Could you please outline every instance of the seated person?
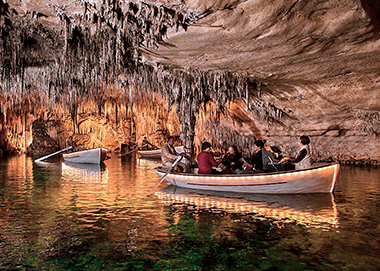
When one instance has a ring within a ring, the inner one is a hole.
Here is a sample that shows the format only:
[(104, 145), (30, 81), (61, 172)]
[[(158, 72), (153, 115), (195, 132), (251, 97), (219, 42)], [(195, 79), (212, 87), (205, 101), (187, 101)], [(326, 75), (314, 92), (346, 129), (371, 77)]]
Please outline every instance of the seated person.
[(69, 147), (73, 147), (68, 151), (70, 152), (74, 152), (78, 150), (78, 148), (76, 142), (74, 141), (72, 136), (70, 136), (67, 142), (67, 144)]
[(271, 146), (271, 149), (272, 151), (276, 162), (278, 162), (284, 158), (280, 149), (276, 146)]
[[(254, 152), (251, 158), (249, 159), (247, 159), (248, 165), (246, 168), (251, 169), (253, 169), (257, 171), (263, 171), (263, 164), (262, 153), (262, 149), (264, 149), (264, 141), (260, 140), (256, 140), (254, 144)], [(243, 161), (244, 163), (244, 159), (240, 161)]]
[(229, 145), (228, 151), (224, 157), (222, 164), (226, 167), (226, 170), (222, 172), (224, 173), (235, 173), (239, 174), (242, 169), (242, 165), (243, 165), (242, 161), (239, 160), (242, 159), (242, 154), (239, 152), (238, 151), (237, 147), (233, 145), (231, 145), (230, 147)]
[(275, 159), (273, 151), (272, 151), (269, 146), (266, 150), (265, 146), (261, 151), (262, 155), (263, 167), (263, 171), (266, 172), (272, 172), (277, 171), (284, 170), (284, 169), (283, 165), (276, 162)]
[(297, 170), (304, 169), (311, 167), (312, 164), (311, 151), (309, 144), (310, 144), (310, 140), (308, 136), (301, 136), (300, 138), (300, 142), (301, 148), (296, 158), (292, 158), (286, 157), (281, 160), (280, 163), (285, 163), (295, 165), (295, 169)]
[[(162, 167), (165, 168), (171, 168), (176, 159), (180, 156), (176, 151), (174, 145), (173, 147), (174, 142), (174, 138), (171, 136), (169, 136), (167, 143), (162, 147), (161, 152)], [(185, 173), (190, 172), (190, 170), (189, 166), (181, 162), (180, 162), (176, 165), (175, 170), (177, 171), (181, 171)]]
[(224, 160), (220, 159), (217, 161), (215, 161), (213, 156), (211, 152), (210, 153), (211, 148), (211, 144), (208, 142), (203, 142), (201, 148), (202, 151), (199, 153), (197, 158), (198, 164), (198, 174), (206, 174), (217, 173), (217, 171), (212, 169), (212, 167), (216, 167)]
[(150, 150), (159, 149), (154, 145), (152, 144), (148, 141), (146, 136), (145, 135), (142, 141), (142, 146), (138, 149), (141, 150)]

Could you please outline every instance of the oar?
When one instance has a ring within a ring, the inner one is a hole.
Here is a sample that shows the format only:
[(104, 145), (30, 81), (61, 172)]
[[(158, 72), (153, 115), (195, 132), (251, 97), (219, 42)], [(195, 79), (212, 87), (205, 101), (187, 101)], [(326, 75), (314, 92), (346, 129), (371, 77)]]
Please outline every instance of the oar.
[(35, 162), (41, 162), (41, 161), (46, 159), (50, 157), (60, 153), (68, 150), (72, 148), (72, 146), (69, 147), (54, 153), (48, 155), (37, 159), (36, 158)]
[(179, 162), (182, 158), (183, 157), (182, 155), (178, 157), (169, 169), (165, 174), (154, 186), (149, 192), (147, 195), (148, 196), (165, 178), (171, 171)]
[(197, 161), (189, 156), (185, 153), (180, 153), (180, 155), (181, 155), (185, 158), (187, 159), (191, 162), (195, 163), (196, 165)]
[[(137, 150), (138, 150), (138, 147), (126, 153), (119, 156), (117, 157), (120, 158), (124, 156)], [(147, 144), (143, 145), (140, 147), (145, 147)]]

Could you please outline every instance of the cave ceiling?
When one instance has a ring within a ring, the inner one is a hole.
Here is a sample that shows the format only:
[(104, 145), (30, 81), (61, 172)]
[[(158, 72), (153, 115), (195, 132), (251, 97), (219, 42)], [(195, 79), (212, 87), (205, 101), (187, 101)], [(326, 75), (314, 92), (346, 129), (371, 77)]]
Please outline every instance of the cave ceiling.
[[(272, 1), (260, 0), (201, 0), (132, 1), (84, 1), (0, 0), (3, 15), (37, 21), (45, 27), (67, 36), (65, 20), (90, 28), (96, 13), (118, 36), (120, 28), (138, 37), (145, 36), (138, 43), (131, 43), (137, 63), (151, 67), (155, 71), (168, 67), (185, 70), (183, 74), (173, 73), (171, 78), (159, 73), (158, 80), (171, 82), (163, 94), (173, 94), (172, 103), (179, 101), (178, 96), (198, 95), (198, 101), (179, 104), (196, 109), (201, 99), (212, 94), (197, 94), (198, 88), (178, 94), (178, 84), (182, 90), (186, 87), (178, 83), (188, 71), (197, 71), (191, 75), (197, 79), (199, 71), (214, 72), (229, 72), (235, 76), (227, 86), (229, 93), (218, 93), (215, 97), (223, 96), (222, 103), (235, 95), (249, 99), (247, 106), (253, 113), (253, 118), (271, 124), (278, 124), (279, 130), (294, 129), (309, 131), (318, 128), (320, 134), (335, 128), (341, 132), (352, 129), (378, 136), (380, 132), (379, 112), (380, 58), (380, 1), (358, 0), (341, 1), (337, 0), (276, 0)], [(128, 28), (117, 23), (124, 8), (132, 7), (135, 22), (141, 16), (145, 21), (137, 24), (141, 28)], [(208, 87), (220, 86), (223, 76), (212, 74), (213, 78), (219, 77), (218, 83)], [(247, 78), (251, 85), (247, 91), (241, 78)], [(151, 14), (144, 14), (144, 5), (151, 8)], [(66, 48), (63, 40), (56, 43), (58, 48)], [(196, 79), (191, 79), (185, 83), (190, 86)], [(119, 70), (113, 69), (114, 76), (118, 76)], [(259, 123), (259, 130), (266, 130)], [(46, 50), (45, 56), (49, 56), (50, 52)], [(239, 119), (239, 112), (234, 116)], [(161, 26), (153, 31), (156, 25)], [(122, 53), (127, 49), (121, 48)]]
[[(378, 1), (353, 0), (345, 1), (332, 0), (324, 1), (277, 0), (269, 2), (264, 0), (245, 1), (241, 0), (163, 1), (143, 1), (151, 5), (161, 5), (181, 12), (190, 18), (186, 28), (171, 27), (156, 47), (139, 47), (142, 57), (141, 61), (152, 65), (165, 64), (180, 67), (195, 67), (206, 70), (227, 70), (245, 74), (250, 77), (270, 82), (282, 82), (286, 84), (293, 82), (323, 84), (354, 84), (371, 92), (380, 79), (378, 72), (380, 65), (380, 46), (379, 35), (380, 5)], [(110, 1), (78, 1), (7, 0), (8, 5), (17, 11), (18, 16), (36, 18), (47, 27), (62, 28), (59, 15), (64, 13), (71, 19), (82, 16), (91, 9), (98, 9)]]

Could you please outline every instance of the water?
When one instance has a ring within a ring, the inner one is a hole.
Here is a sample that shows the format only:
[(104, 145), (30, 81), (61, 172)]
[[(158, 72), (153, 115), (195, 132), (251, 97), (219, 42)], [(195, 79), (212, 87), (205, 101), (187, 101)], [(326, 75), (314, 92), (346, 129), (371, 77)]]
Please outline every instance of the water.
[(159, 162), (133, 158), (123, 161), (115, 156), (105, 162), (104, 166), (81, 167), (65, 164), (58, 160), (38, 164), (24, 156), (0, 160), (0, 269), (11, 270), (380, 270), (380, 196), (380, 169), (349, 167), (342, 166), (334, 195), (300, 195), (282, 196), (209, 193), (173, 188), (163, 183), (151, 197), (145, 196), (159, 179), (153, 169)]

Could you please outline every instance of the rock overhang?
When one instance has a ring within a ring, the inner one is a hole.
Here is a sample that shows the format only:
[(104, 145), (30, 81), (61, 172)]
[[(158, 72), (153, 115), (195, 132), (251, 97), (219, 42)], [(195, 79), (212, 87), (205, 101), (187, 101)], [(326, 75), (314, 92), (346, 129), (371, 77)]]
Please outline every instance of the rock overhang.
[[(15, 1), (1, 2), (8, 5), (8, 16), (19, 17), (39, 24), (61, 35), (58, 43), (62, 50), (66, 34), (72, 35), (72, 29), (67, 30), (66, 20), (70, 21), (71, 27), (78, 27), (79, 35), (85, 27), (93, 28), (85, 39), (103, 27), (118, 33), (122, 26), (117, 20), (121, 10), (127, 5), (133, 5), (132, 12), (151, 23), (156, 15), (155, 10), (168, 11), (167, 23), (163, 29), (158, 30), (160, 38), (150, 37), (151, 42), (142, 39), (132, 45), (136, 62), (153, 67), (153, 72), (170, 67), (183, 70), (177, 78), (188, 85), (200, 78), (200, 72), (222, 73), (228, 72), (248, 79), (248, 89), (234, 94), (234, 84), (224, 93), (219, 93), (211, 83), (208, 87), (219, 96), (224, 95), (223, 102), (244, 95), (248, 109), (245, 114), (255, 118), (256, 125), (246, 124), (236, 128), (242, 134), (250, 134), (244, 127), (259, 127), (267, 136), (276, 135), (284, 137), (302, 132), (317, 136), (335, 135), (338, 141), (343, 134), (361, 137), (368, 135), (377, 138), (379, 134), (378, 106), (380, 77), (378, 73), (380, 62), (378, 31), (379, 27), (378, 6), (368, 1), (351, 1), (345, 2), (333, 1), (275, 1), (269, 4), (265, 1), (143, 1), (130, 2), (122, 1), (58, 1), (54, 2), (34, 1)], [(137, 36), (149, 36), (147, 22), (137, 22), (143, 29), (133, 28), (133, 31), (141, 31)], [(173, 102), (177, 101), (179, 91), (164, 89), (163, 93)], [(45, 64), (53, 59), (54, 50), (44, 50), (45, 56), (49, 56)], [(183, 91), (184, 85), (179, 84), (183, 95), (192, 95), (193, 91)], [(136, 79), (142, 71), (138, 70), (134, 80), (144, 85), (143, 79)], [(175, 83), (169, 83), (165, 88), (178, 87)], [(194, 79), (183, 80), (188, 72)], [(152, 10), (152, 18), (143, 13)], [(189, 103), (177, 103), (182, 106), (194, 106)], [(152, 73), (145, 69), (147, 76)], [(44, 65), (43, 61), (34, 65)], [(71, 38), (72, 43), (79, 41)], [(79, 71), (76, 77), (82, 77)]]

